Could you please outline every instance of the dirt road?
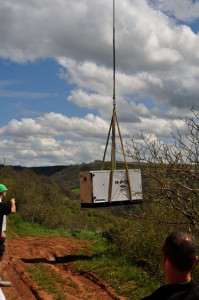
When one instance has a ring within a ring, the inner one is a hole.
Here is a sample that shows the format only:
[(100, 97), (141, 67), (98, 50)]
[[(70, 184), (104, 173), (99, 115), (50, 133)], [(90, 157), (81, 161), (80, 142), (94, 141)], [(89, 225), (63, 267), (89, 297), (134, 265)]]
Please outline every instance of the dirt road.
[(3, 273), (3, 277), (11, 281), (13, 286), (9, 288), (4, 288), (4, 292), (8, 300), (78, 300), (100, 300), (123, 299), (117, 296), (111, 288), (96, 278), (94, 274), (85, 273), (81, 274), (77, 273), (72, 266), (72, 262), (78, 259), (84, 259), (87, 254), (89, 257), (87, 242), (77, 240), (70, 238), (38, 238), (28, 237), (26, 238), (17, 238), (8, 241), (7, 248), (7, 253), (5, 261), (5, 267)]

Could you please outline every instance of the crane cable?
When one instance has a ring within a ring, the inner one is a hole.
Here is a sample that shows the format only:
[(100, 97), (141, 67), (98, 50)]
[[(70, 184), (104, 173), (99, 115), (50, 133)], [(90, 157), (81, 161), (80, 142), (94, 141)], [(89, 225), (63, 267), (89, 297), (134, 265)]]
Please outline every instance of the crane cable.
[(132, 195), (130, 183), (130, 179), (129, 174), (127, 161), (123, 143), (120, 129), (116, 111), (116, 53), (115, 32), (115, 0), (113, 0), (113, 110), (112, 117), (107, 139), (103, 158), (103, 169), (105, 160), (111, 132), (112, 130), (112, 137), (111, 158), (111, 170), (109, 180), (109, 182), (108, 201), (111, 202), (112, 193), (113, 179), (113, 173), (116, 168), (116, 126), (117, 126), (123, 155), (127, 180), (129, 195), (131, 201), (132, 199)]

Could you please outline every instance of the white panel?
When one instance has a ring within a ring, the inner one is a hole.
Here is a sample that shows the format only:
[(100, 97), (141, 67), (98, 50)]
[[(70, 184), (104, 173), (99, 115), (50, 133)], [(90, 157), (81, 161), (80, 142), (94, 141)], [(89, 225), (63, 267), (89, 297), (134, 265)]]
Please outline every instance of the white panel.
[(97, 202), (107, 202), (108, 200), (108, 194), (109, 180), (109, 176), (110, 172), (108, 171), (94, 171), (92, 172), (93, 186), (93, 195), (94, 203)]
[[(141, 171), (137, 169), (130, 169), (129, 171), (129, 175), (132, 195), (132, 199), (129, 199), (128, 183), (127, 182), (126, 174), (125, 170), (118, 170), (114, 171), (113, 178), (112, 195), (112, 199), (110, 200), (114, 202), (118, 201), (141, 200), (142, 198), (142, 188)], [(110, 171), (106, 170), (108, 171), (91, 171), (93, 183), (93, 195), (94, 203), (107, 202), (108, 202), (108, 197), (109, 181)]]
[(113, 183), (112, 197), (112, 201), (122, 201), (137, 200), (141, 200), (142, 198), (142, 187), (141, 174), (140, 170), (134, 169), (136, 170), (130, 169), (129, 172), (129, 176), (132, 196), (130, 200), (129, 193), (128, 184), (125, 170), (118, 170), (114, 172)]
[(120, 170), (117, 170), (114, 172), (113, 179), (112, 198), (112, 201), (123, 201), (130, 200), (129, 197), (128, 187), (128, 183), (126, 177), (125, 171), (124, 170), (118, 171)]
[(130, 183), (131, 187), (132, 195), (132, 200), (141, 200), (143, 198), (142, 191), (142, 182), (141, 171), (138, 169), (131, 170), (133, 169), (129, 170)]

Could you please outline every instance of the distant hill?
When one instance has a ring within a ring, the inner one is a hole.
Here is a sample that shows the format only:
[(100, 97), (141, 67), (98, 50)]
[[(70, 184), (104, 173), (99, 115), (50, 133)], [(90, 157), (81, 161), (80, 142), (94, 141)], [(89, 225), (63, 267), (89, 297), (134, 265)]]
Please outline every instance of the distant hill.
[[(65, 189), (70, 190), (79, 187), (79, 175), (81, 171), (98, 170), (100, 170), (102, 166), (102, 161), (97, 160), (89, 163), (76, 164), (72, 165), (47, 166), (39, 167), (31, 167), (15, 166), (11, 166), (15, 171), (19, 171), (30, 170), (39, 175), (43, 175), (49, 177), (53, 180), (60, 186)], [(105, 170), (110, 168), (110, 162), (106, 162), (104, 166)], [(124, 169), (124, 164), (119, 162), (117, 164), (118, 168)], [(136, 164), (129, 164), (130, 169), (131, 168), (137, 168)], [(4, 165), (0, 165), (0, 170), (3, 166)]]
[[(58, 172), (64, 169), (65, 168), (67, 167), (65, 166), (52, 166), (36, 167), (31, 167), (15, 166), (11, 166), (14, 170), (19, 171), (27, 170), (27, 169), (31, 170), (40, 175), (50, 176), (57, 172)], [(4, 165), (0, 165), (0, 168), (4, 167), (2, 166)]]
[[(22, 172), (26, 170), (30, 170), (39, 175), (43, 175), (44, 176), (49, 177), (53, 180), (63, 188), (65, 187), (70, 190), (79, 186), (79, 174), (81, 170), (99, 169), (100, 167), (100, 163), (93, 162), (91, 163), (86, 164), (82, 164), (63, 166), (65, 165), (59, 166), (54, 166), (34, 167), (13, 166), (8, 166), (13, 170), (18, 172)], [(5, 166), (1, 165), (0, 165), (0, 169), (1, 169)]]
[(62, 169), (51, 175), (51, 176), (57, 183), (62, 184), (67, 184), (68, 187), (73, 189), (79, 186), (79, 175), (81, 171), (88, 170), (97, 170), (101, 168), (101, 162), (97, 161), (89, 163), (85, 163), (78, 165), (74, 165), (64, 166), (66, 167)]

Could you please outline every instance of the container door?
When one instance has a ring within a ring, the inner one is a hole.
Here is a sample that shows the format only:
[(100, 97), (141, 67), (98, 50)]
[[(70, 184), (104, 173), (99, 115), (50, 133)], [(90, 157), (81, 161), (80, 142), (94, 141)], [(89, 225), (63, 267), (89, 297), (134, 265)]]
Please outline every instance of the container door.
[(92, 171), (93, 192), (93, 202), (96, 203), (104, 202), (108, 202), (108, 192), (109, 180), (109, 176), (110, 172), (108, 171)]
[(80, 175), (80, 197), (81, 203), (92, 203), (92, 187), (91, 174), (88, 172), (81, 172)]

